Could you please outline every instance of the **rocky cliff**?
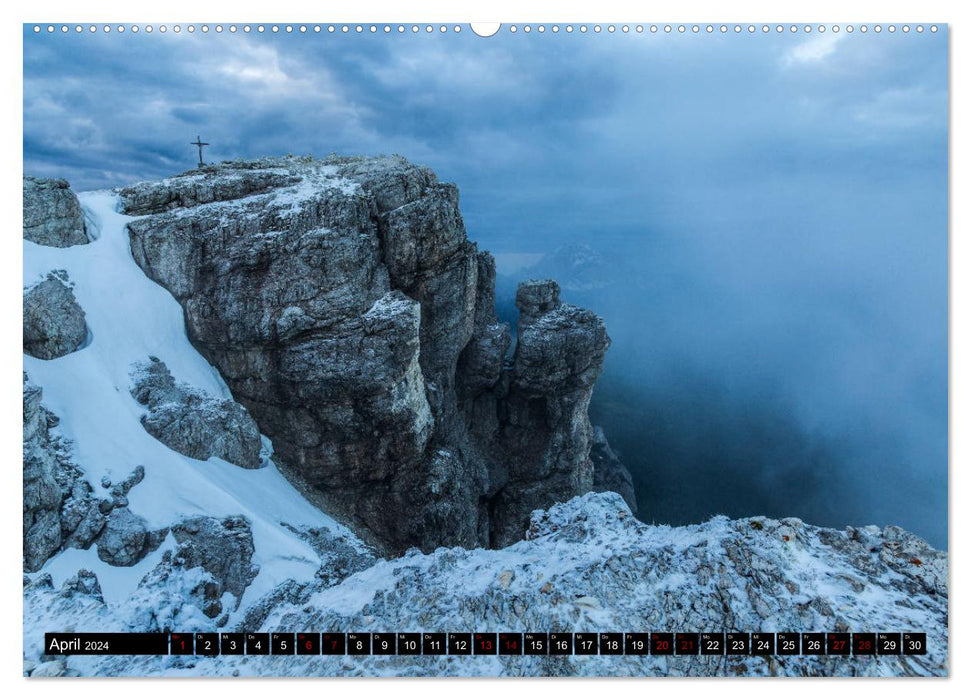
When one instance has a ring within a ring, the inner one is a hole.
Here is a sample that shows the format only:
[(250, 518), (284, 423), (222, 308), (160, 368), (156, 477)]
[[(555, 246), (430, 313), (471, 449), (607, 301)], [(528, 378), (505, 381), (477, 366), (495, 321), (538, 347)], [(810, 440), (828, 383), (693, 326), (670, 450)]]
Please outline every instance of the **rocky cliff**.
[(277, 460), (316, 502), (352, 523), (373, 542), (392, 552), (416, 546), (429, 550), (441, 545), (502, 546), (522, 537), (531, 511), (584, 493), (592, 487), (591, 430), (586, 410), (609, 340), (601, 320), (592, 313), (560, 303), (554, 282), (529, 282), (523, 286), (519, 340), (511, 360), (507, 358), (511, 332), (495, 316), (495, 267), (491, 256), (467, 239), (455, 185), (439, 182), (432, 171), (398, 157), (330, 158), (323, 160), (284, 158), (226, 163), (165, 180), (141, 183), (120, 191), (125, 213), (140, 217), (128, 224), (132, 254), (147, 275), (170, 291), (184, 308), (189, 339), (221, 374), (275, 446)]

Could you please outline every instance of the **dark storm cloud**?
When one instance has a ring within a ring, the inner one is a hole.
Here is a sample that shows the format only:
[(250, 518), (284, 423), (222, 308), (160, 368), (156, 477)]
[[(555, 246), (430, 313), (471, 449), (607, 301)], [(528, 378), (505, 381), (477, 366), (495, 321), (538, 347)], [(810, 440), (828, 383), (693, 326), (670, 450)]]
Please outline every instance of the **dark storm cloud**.
[[(38, 36), (24, 30), (24, 156), (26, 173), (66, 177), (79, 189), (120, 185), (193, 167), (195, 135), (212, 142), (206, 158), (335, 152), (397, 153), (430, 165), (461, 188), (463, 212), (471, 237), (497, 253), (540, 253), (580, 240), (623, 261), (626, 272), (611, 293), (584, 300), (605, 315), (615, 341), (594, 403), (600, 417), (612, 415), (619, 440), (640, 455), (638, 483), (669, 520), (729, 509), (794, 515), (829, 523), (898, 522), (943, 546), (946, 542), (947, 376), (947, 37), (929, 34), (736, 36), (506, 35), (485, 40), (470, 35), (124, 35)], [(619, 399), (642, 410), (633, 417), (609, 412)], [(632, 446), (626, 435), (651, 439)]]

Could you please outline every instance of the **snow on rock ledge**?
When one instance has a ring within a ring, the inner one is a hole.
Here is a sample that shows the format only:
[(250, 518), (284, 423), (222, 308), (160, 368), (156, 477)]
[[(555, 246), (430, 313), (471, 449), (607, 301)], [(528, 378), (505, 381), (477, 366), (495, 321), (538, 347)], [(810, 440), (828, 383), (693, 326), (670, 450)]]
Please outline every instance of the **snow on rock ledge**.
[(184, 455), (201, 460), (217, 457), (237, 466), (254, 469), (260, 467), (262, 444), (258, 427), (244, 407), (232, 400), (209, 396), (183, 383), (177, 383), (163, 361), (151, 356), (146, 362), (136, 364), (132, 372), (131, 395), (149, 410), (140, 420), (147, 431), (166, 445)]

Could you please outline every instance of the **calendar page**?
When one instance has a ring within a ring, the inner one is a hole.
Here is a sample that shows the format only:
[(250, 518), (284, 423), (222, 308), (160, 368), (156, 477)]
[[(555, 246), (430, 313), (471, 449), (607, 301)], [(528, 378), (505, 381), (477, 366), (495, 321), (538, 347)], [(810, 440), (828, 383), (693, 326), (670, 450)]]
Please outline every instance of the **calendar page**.
[(948, 25), (944, 23), (630, 23), (24, 23), (23, 27), (23, 674), (35, 677), (336, 676), (948, 676)]

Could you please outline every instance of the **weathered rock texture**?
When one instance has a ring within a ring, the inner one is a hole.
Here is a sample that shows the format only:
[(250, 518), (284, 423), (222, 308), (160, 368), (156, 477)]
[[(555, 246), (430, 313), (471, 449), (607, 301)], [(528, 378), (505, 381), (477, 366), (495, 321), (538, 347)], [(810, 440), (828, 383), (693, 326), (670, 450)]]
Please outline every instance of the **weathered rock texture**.
[[(147, 528), (133, 528), (139, 522), (125, 515), (115, 516), (119, 509), (127, 513), (127, 492), (144, 477), (144, 468), (139, 466), (121, 483), (113, 486), (108, 482), (109, 496), (99, 499), (76, 465), (70, 460), (70, 444), (51, 431), (59, 420), (41, 405), (42, 393), (40, 388), (30, 383), (24, 373), (23, 394), (23, 565), (26, 572), (36, 571), (52, 556), (67, 547), (86, 549), (97, 539), (101, 558), (112, 563), (123, 560), (132, 565), (159, 542), (162, 533), (147, 533)], [(131, 541), (140, 539), (142, 546), (131, 546)], [(128, 532), (137, 529), (141, 534)]]
[[(265, 656), (195, 657), (192, 675), (355, 676), (714, 676), (857, 676), (948, 675), (948, 555), (898, 527), (818, 528), (794, 518), (718, 518), (686, 527), (650, 526), (638, 521), (616, 493), (589, 493), (532, 515), (526, 539), (502, 550), (439, 549), (427, 555), (413, 550), (401, 557), (371, 563), (367, 572), (337, 583), (327, 578), (304, 581), (288, 580), (244, 607), (228, 627), (199, 612), (190, 587), (209, 580), (201, 567), (184, 571), (182, 577), (145, 576), (132, 597), (116, 605), (100, 604), (90, 575), (55, 591), (49, 574), (23, 580), (25, 629), (62, 629), (57, 620), (70, 620), (75, 629), (236, 631), (312, 629), (493, 630), (573, 632), (679, 630), (926, 631), (926, 655), (769, 655), (501, 655), (492, 657), (419, 655)], [(143, 656), (68, 656), (69, 669), (87, 676), (163, 676), (186, 672), (184, 659), (173, 655)], [(24, 638), (25, 671), (45, 660), (42, 634)]]
[(204, 461), (214, 456), (245, 468), (258, 468), (261, 463), (261, 441), (259, 429), (244, 407), (234, 401), (216, 398), (201, 394), (185, 384), (176, 382), (164, 363), (156, 358), (151, 358), (146, 362), (138, 365), (132, 373), (131, 395), (148, 409), (148, 413), (141, 418), (142, 424), (149, 433), (166, 445), (187, 456)]
[(66, 247), (88, 243), (83, 212), (76, 196), (71, 190), (67, 181), (60, 179), (43, 179), (26, 176), (23, 179), (23, 237), (35, 243), (55, 247)]
[(532, 302), (533, 284), (523, 293), (528, 317), (512, 362), (506, 362), (511, 332), (494, 314), (494, 261), (467, 239), (455, 185), (440, 183), (432, 171), (399, 158), (330, 158), (323, 160), (283, 158), (221, 164), (159, 182), (145, 182), (121, 191), (125, 213), (147, 216), (128, 223), (133, 257), (149, 277), (166, 287), (184, 307), (189, 340), (220, 371), (235, 395), (274, 443), (278, 461), (328, 509), (356, 525), (371, 540), (394, 552), (415, 545), (427, 550), (441, 545), (500, 546), (523, 537), (531, 511), (588, 491), (593, 482), (587, 407), (608, 341), (602, 321), (593, 314), (545, 297)]
[[(136, 597), (145, 604), (135, 606), (140, 624), (145, 628), (153, 630), (168, 628), (166, 615), (177, 615), (183, 606), (190, 605), (199, 610), (206, 618), (215, 619), (224, 613), (224, 594), (231, 594), (234, 609), (238, 606), (244, 592), (259, 572), (259, 567), (253, 564), (254, 544), (249, 522), (243, 516), (232, 516), (221, 519), (202, 516), (184, 520), (170, 529), (178, 545), (174, 551), (165, 551), (160, 563), (141, 580)], [(224, 618), (219, 624), (225, 624)]]
[(221, 589), (234, 595), (237, 602), (259, 571), (259, 567), (252, 564), (254, 545), (249, 523), (242, 516), (233, 516), (222, 519), (207, 517), (197, 517), (182, 522), (171, 529), (179, 546), (174, 555), (182, 560), (182, 565), (187, 569), (200, 566), (213, 576)]
[(549, 498), (554, 494), (584, 494), (593, 488), (593, 464), (589, 457), (592, 431), (587, 411), (595, 382), (599, 375), (609, 340), (602, 320), (591, 312), (560, 302), (557, 284), (551, 280), (531, 281), (521, 283), (517, 296), (520, 318), (517, 326), (518, 340), (510, 372), (508, 387), (498, 407), (501, 419), (500, 442), (509, 456), (508, 482), (494, 501), (496, 541), (507, 543), (520, 539), (532, 511), (564, 498)]
[(72, 290), (65, 282), (68, 278), (62, 272), (61, 276), (51, 274), (43, 281), (26, 291), (23, 298), (23, 352), (40, 359), (49, 360), (64, 356), (78, 349), (86, 341), (87, 329), (84, 311), (77, 302)]
[(98, 557), (107, 563), (116, 566), (132, 566), (158, 547), (164, 539), (166, 531), (151, 531), (144, 518), (135, 514), (125, 506), (111, 511), (106, 520), (106, 524), (96, 542)]
[(25, 373), (23, 388), (23, 561), (24, 571), (35, 571), (54, 553), (59, 550), (62, 540), (60, 510), (62, 499), (62, 491), (55, 476), (65, 468), (49, 433), (48, 413), (40, 404), (42, 393), (40, 388), (29, 383)]

